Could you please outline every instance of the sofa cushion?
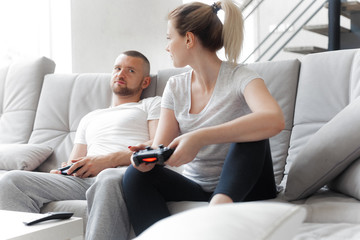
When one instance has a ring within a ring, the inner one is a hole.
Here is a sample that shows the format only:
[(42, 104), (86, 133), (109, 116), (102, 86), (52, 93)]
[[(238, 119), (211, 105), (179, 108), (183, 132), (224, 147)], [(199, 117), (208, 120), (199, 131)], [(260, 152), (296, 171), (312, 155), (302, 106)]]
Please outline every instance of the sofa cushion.
[(259, 73), (264, 80), (271, 94), (277, 101), (283, 112), (285, 120), (285, 127), (283, 131), (270, 139), (271, 152), (272, 154), (274, 171), (276, 183), (279, 184), (283, 178), (286, 162), (287, 153), (289, 146), (290, 138), (292, 130), (296, 95), (300, 66), (300, 62), (297, 60), (287, 60), (285, 61), (281, 61), (265, 62), (249, 64), (248, 67)]
[[(330, 183), (329, 186), (331, 189), (348, 195), (360, 200), (360, 158), (351, 164), (345, 171)], [(359, 82), (360, 76), (360, 52), (355, 56), (353, 65), (358, 67), (352, 68), (352, 75), (355, 76), (351, 79), (350, 86), (351, 91), (350, 94), (350, 98), (353, 99), (360, 95), (360, 80)]]
[(301, 226), (297, 234), (292, 240), (316, 239), (337, 240), (355, 240), (360, 239), (360, 225), (358, 224), (347, 223), (318, 223), (317, 224), (311, 223), (306, 223)]
[[(296, 159), (300, 160), (297, 156), (312, 136), (325, 124), (344, 108), (354, 99), (360, 95), (360, 50), (356, 49), (336, 51), (307, 55), (302, 59), (298, 87), (294, 117), (294, 125), (292, 130), (285, 174), (286, 176), (289, 170)], [(284, 183), (287, 181), (285, 176)]]
[(205, 240), (231, 239), (254, 240), (266, 240), (291, 239), (295, 235), (306, 215), (305, 209), (296, 205), (280, 203), (250, 202), (244, 203), (226, 204), (210, 207), (201, 207), (173, 215), (156, 223), (136, 238), (137, 240), (150, 239), (166, 240), (170, 239)]
[[(273, 159), (274, 171), (276, 183), (279, 184), (282, 180), (286, 162), (287, 151), (289, 147), (290, 136), (293, 123), (293, 119), (297, 85), (300, 66), (300, 62), (297, 60), (288, 60), (284, 61), (280, 61), (253, 63), (246, 66), (256, 71), (264, 80), (270, 92), (278, 102), (284, 114), (285, 120), (285, 129), (279, 134), (270, 139), (271, 150)], [(178, 69), (168, 69), (159, 71), (157, 75), (156, 90), (156, 95), (161, 95), (170, 76), (189, 70), (189, 68), (182, 68)]]
[[(303, 206), (307, 209), (307, 216), (304, 222), (317, 223), (349, 223), (360, 224), (360, 206), (359, 201), (354, 198), (350, 197), (338, 192), (330, 191), (325, 187), (323, 188), (307, 198), (295, 201), (292, 202), (292, 203)], [(279, 198), (275, 199), (283, 201), (284, 199)]]
[(44, 57), (36, 59), (26, 60), (14, 62), (10, 66), (0, 69), (0, 140), (0, 144), (19, 143), (27, 143), (33, 128), (34, 120), (43, 81), (45, 75), (54, 72), (55, 64), (52, 60), (51, 60)]
[(327, 185), (332, 189), (332, 190), (343, 193), (350, 196), (360, 200), (360, 158), (355, 161), (336, 178)]
[[(273, 160), (275, 179), (277, 184), (280, 184), (283, 177), (286, 161), (287, 151), (289, 147), (290, 136), (293, 123), (293, 119), (295, 103), (297, 85), (300, 67), (300, 62), (297, 60), (287, 60), (283, 61), (264, 62), (248, 64), (247, 66), (257, 72), (264, 80), (270, 92), (278, 102), (284, 114), (285, 120), (285, 129), (279, 134), (270, 139), (270, 143)], [(157, 77), (156, 86), (149, 86), (153, 88), (156, 87), (156, 95), (161, 95), (170, 76), (178, 74), (189, 70), (189, 68), (182, 68), (178, 69), (168, 69), (159, 71)], [(149, 96), (148, 93), (144, 96)]]
[(96, 109), (105, 108), (110, 107), (112, 96), (110, 86), (110, 74), (52, 74), (46, 76), (44, 82), (34, 125), (34, 129), (28, 143), (35, 144), (46, 144), (54, 149), (53, 154), (36, 170), (47, 172), (60, 166), (62, 162), (66, 162), (73, 147), (73, 142), (78, 125), (82, 117), (89, 112)]
[(5, 170), (26, 170), (30, 171), (35, 169), (44, 161), (45, 161), (52, 152), (52, 148), (38, 144), (0, 144), (0, 169)]
[(294, 200), (307, 197), (315, 192), (335, 177), (356, 159), (360, 156), (360, 134), (353, 134), (360, 132), (360, 97), (358, 97), (331, 120), (323, 126), (311, 138), (301, 150), (296, 157), (290, 169), (288, 176), (285, 193), (285, 197), (289, 200)]

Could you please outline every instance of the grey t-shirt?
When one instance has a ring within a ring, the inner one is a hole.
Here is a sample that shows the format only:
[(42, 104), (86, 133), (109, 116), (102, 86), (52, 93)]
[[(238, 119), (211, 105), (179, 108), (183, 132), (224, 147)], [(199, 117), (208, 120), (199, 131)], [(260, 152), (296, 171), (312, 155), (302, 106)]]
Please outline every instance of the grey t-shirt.
[[(191, 102), (191, 82), (192, 70), (183, 74), (171, 77), (167, 83), (163, 95), (161, 107), (173, 110), (180, 127), (180, 134), (184, 134), (202, 128), (218, 125), (232, 120), (251, 112), (244, 98), (243, 93), (245, 88), (249, 82), (256, 78), (260, 78), (258, 74), (243, 65), (235, 65), (228, 62), (223, 62), (221, 66), (218, 78), (211, 98), (203, 110), (197, 114), (189, 114)], [(184, 166), (183, 175), (196, 182), (201, 185), (204, 190), (210, 192), (214, 191), (219, 180), (223, 164), (230, 145), (230, 143), (224, 144), (215, 144), (206, 146), (201, 149), (195, 159)]]

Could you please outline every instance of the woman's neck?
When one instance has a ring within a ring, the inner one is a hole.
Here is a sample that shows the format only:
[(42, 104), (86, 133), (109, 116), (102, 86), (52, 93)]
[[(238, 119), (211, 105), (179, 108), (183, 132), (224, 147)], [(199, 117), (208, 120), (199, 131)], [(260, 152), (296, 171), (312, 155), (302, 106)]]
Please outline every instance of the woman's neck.
[(196, 82), (200, 85), (201, 85), (205, 92), (206, 91), (212, 91), (212, 90), (215, 85), (220, 69), (222, 62), (217, 56), (215, 52), (214, 54), (203, 55), (199, 57), (199, 59), (195, 58), (193, 64), (189, 65), (192, 67), (193, 71), (192, 82)]

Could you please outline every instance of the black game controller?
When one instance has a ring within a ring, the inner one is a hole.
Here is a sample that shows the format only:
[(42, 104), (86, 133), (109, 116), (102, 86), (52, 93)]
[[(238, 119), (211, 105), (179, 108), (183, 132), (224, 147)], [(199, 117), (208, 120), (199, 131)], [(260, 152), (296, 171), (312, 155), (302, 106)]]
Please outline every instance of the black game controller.
[[(68, 170), (73, 164), (69, 165), (68, 165), (64, 167), (57, 169), (62, 173), (60, 174), (67, 175), (68, 175)], [(73, 171), (73, 173), (74, 173), (80, 169), (81, 167), (78, 168)]]
[(174, 149), (171, 149), (160, 144), (158, 149), (152, 149), (149, 145), (145, 150), (141, 150), (133, 154), (133, 160), (136, 166), (138, 166), (142, 163), (153, 163), (164, 164), (165, 161), (168, 160), (174, 151)]

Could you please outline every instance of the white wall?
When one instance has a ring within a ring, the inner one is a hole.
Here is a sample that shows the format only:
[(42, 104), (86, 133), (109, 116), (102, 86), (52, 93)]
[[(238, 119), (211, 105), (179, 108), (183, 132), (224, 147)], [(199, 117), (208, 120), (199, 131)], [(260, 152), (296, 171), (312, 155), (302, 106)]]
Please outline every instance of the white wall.
[[(22, 57), (46, 56), (53, 59), (57, 63), (56, 73), (83, 72), (110, 72), (114, 60), (119, 53), (126, 50), (133, 49), (143, 52), (149, 59), (152, 65), (152, 74), (161, 69), (173, 67), (168, 53), (164, 50), (166, 45), (166, 17), (169, 11), (182, 4), (182, 0), (31, 0), (0, 0), (0, 28), (2, 32), (0, 40), (0, 65)], [(250, 54), (258, 43), (270, 32), (271, 25), (275, 26), (299, 0), (272, 0), (263, 2), (258, 12), (245, 22), (245, 39), (242, 60)], [(287, 46), (307, 46), (312, 45), (327, 48), (327, 37), (302, 30)], [(327, 10), (325, 7), (309, 24), (325, 24), (327, 20)], [(298, 58), (302, 55), (282, 52), (273, 60), (293, 58)], [(248, 62), (254, 61), (261, 54), (259, 50)], [(313, 0), (302, 0), (304, 7)], [(213, 0), (198, 0), (212, 5)], [(274, 46), (279, 46), (282, 41), (278, 41)], [(277, 32), (273, 39), (282, 33)], [(316, 4), (321, 4), (322, 0), (318, 0)], [(254, 0), (255, 4), (261, 0)], [(347, 25), (350, 21), (344, 21)], [(223, 52), (219, 56), (223, 58)], [(245, 10), (244, 16), (248, 15)], [(267, 60), (267, 55), (263, 60)]]
[(72, 56), (73, 72), (110, 72), (115, 59), (118, 54), (127, 50), (138, 50), (148, 57), (151, 64), (151, 72), (154, 73), (159, 69), (170, 68), (172, 64), (169, 54), (165, 51), (166, 43), (167, 13), (182, 3), (182, 0), (79, 0), (75, 0), (71, 2), (71, 16)]
[(44, 0), (35, 0), (31, 1), (25, 0), (0, 0), (0, 64), (6, 64), (19, 59), (41, 55), (48, 55), (50, 50), (49, 37), (49, 25), (48, 16), (49, 2)]

